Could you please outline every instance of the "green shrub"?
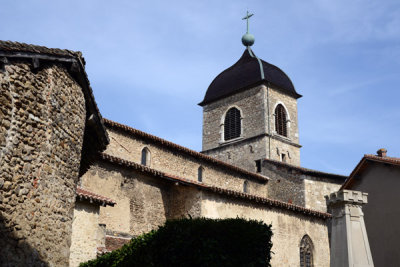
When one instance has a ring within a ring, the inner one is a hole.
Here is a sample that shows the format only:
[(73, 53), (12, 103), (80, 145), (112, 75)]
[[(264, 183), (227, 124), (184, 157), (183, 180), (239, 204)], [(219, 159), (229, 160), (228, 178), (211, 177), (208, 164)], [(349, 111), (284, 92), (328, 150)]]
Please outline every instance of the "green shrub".
[(246, 266), (270, 266), (271, 249), (272, 245), (271, 240), (272, 233), (271, 226), (259, 221), (240, 219), (212, 219), (201, 218), (197, 219), (183, 219), (167, 221), (165, 225), (157, 229), (133, 239), (121, 248), (96, 259), (80, 265), (81, 267), (136, 266)]

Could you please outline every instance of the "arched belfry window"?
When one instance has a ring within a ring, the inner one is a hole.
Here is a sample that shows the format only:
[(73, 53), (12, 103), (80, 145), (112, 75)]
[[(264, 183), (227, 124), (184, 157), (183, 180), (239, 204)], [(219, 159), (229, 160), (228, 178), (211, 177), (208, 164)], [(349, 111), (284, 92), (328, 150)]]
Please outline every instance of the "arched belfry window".
[(278, 104), (275, 110), (275, 126), (276, 132), (280, 135), (287, 137), (287, 116), (286, 111), (282, 104)]
[(227, 112), (225, 116), (224, 125), (224, 139), (225, 141), (240, 137), (241, 133), (241, 117), (240, 110), (234, 107), (231, 107)]
[(204, 168), (200, 166), (198, 169), (198, 182), (203, 182)]
[(146, 166), (150, 166), (150, 161), (151, 159), (150, 150), (146, 147), (142, 149), (141, 156), (141, 164)]
[(300, 267), (313, 267), (313, 245), (311, 239), (308, 235), (305, 235), (302, 239), (300, 243)]

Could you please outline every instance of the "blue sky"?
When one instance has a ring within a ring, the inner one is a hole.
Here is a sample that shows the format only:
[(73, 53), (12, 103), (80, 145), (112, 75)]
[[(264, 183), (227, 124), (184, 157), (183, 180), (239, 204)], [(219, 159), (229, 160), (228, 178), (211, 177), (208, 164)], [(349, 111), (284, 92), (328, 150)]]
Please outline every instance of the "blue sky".
[(203, 98), (207, 88), (216, 75), (237, 61), (244, 49), (240, 40), (245, 31), (245, 23), (241, 20), (248, 8), (255, 15), (251, 18), (250, 31), (257, 37), (253, 49), (257, 56), (280, 67), (289, 75), (297, 90), (303, 96), (298, 102), (302, 166), (334, 173), (349, 174), (364, 154), (374, 154), (378, 148), (386, 147), (390, 156), (400, 156), (399, 134), (400, 130), (400, 1), (341, 0), (277, 1), (98, 1), (87, 0), (83, 1), (10, 1), (0, 0), (0, 39), (82, 51), (87, 63), (87, 70), (97, 103), (104, 117), (126, 124), (196, 150), (201, 151), (202, 108), (197, 105)]

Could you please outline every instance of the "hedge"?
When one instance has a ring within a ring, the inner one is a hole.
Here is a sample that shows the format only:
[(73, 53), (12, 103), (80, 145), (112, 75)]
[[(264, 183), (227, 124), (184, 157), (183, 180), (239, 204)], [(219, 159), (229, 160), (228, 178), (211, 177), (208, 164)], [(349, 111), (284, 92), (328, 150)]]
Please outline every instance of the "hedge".
[(271, 239), (272, 235), (271, 226), (259, 221), (238, 218), (234, 219), (215, 219), (199, 218), (197, 219), (183, 219), (167, 221), (164, 226), (135, 238), (121, 248), (98, 258), (79, 265), (83, 267), (136, 266), (250, 266), (270, 266), (271, 251), (272, 245)]

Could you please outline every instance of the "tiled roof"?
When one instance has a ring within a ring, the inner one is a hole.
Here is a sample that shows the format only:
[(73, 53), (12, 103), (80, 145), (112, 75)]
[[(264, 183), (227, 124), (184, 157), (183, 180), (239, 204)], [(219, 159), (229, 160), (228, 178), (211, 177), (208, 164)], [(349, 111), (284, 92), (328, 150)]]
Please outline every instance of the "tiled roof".
[(208, 163), (217, 165), (221, 167), (225, 168), (231, 171), (239, 173), (246, 176), (266, 183), (269, 179), (266, 177), (237, 167), (203, 154), (198, 152), (179, 145), (158, 137), (119, 123), (113, 121), (108, 119), (103, 119), (106, 126), (128, 132), (128, 133), (153, 142), (154, 143), (181, 153), (191, 156)]
[(365, 168), (369, 161), (370, 161), (398, 166), (400, 166), (400, 158), (383, 156), (385, 157), (377, 156), (378, 155), (365, 154), (364, 156), (357, 165), (354, 169), (350, 175), (343, 184), (340, 190), (345, 189), (350, 189), (352, 185), (354, 182), (355, 176), (356, 176)]
[(95, 202), (103, 206), (104, 206), (108, 205), (113, 206), (117, 203), (111, 199), (94, 193), (82, 188), (78, 186), (76, 189), (76, 194), (78, 199), (83, 200), (87, 200), (91, 202)]
[(114, 164), (124, 167), (136, 170), (144, 173), (170, 181), (179, 183), (190, 186), (193, 186), (202, 190), (214, 192), (223, 195), (257, 203), (263, 205), (291, 211), (309, 216), (321, 218), (325, 219), (331, 217), (330, 213), (326, 213), (314, 210), (272, 199), (253, 195), (233, 190), (224, 189), (222, 188), (209, 185), (188, 179), (169, 174), (159, 171), (153, 169), (146, 166), (129, 161), (116, 157), (103, 153), (100, 154), (101, 159)]
[(73, 51), (65, 49), (52, 48), (48, 48), (44, 46), (33, 45), (29, 44), (9, 41), (1, 41), (0, 39), (0, 51), (15, 52), (24, 52), (36, 54), (40, 54), (56, 56), (71, 57), (82, 57), (82, 53), (78, 51), (78, 52)]
[(340, 181), (344, 181), (347, 177), (347, 176), (336, 174), (328, 173), (315, 170), (301, 167), (290, 164), (283, 162), (270, 159), (264, 159), (266, 162), (289, 169), (295, 170), (303, 174), (313, 176), (327, 178), (335, 179)]

